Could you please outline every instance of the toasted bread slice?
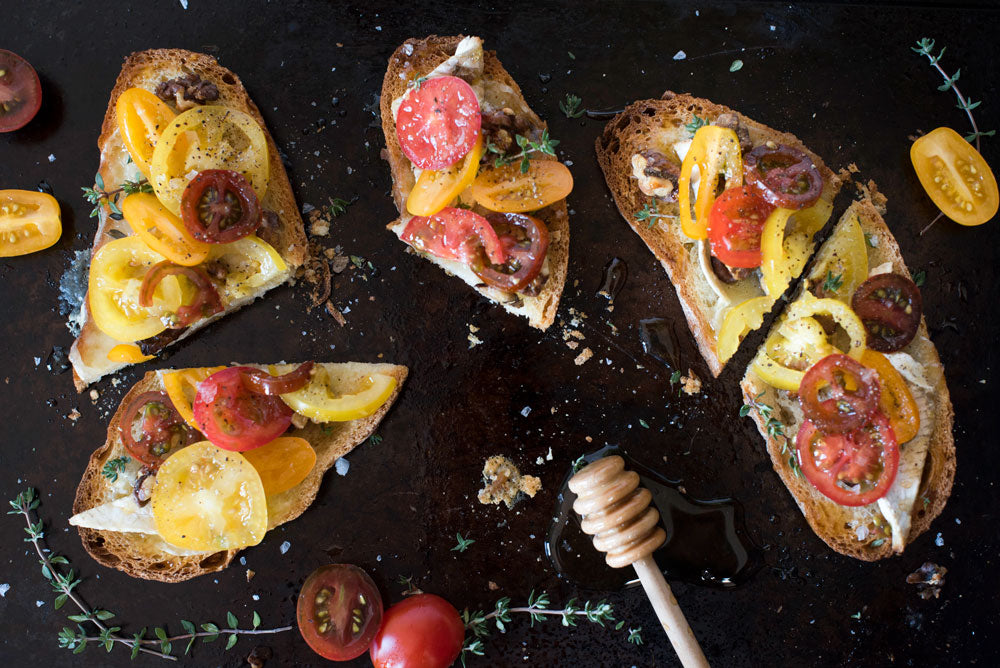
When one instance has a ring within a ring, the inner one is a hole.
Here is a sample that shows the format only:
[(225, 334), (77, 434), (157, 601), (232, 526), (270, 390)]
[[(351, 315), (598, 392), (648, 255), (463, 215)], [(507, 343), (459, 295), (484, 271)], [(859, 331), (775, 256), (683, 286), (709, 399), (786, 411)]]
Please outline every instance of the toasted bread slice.
[[(884, 499), (867, 506), (853, 508), (838, 505), (825, 497), (792, 465), (795, 439), (803, 418), (795, 396), (784, 390), (778, 390), (763, 381), (751, 363), (741, 383), (744, 400), (754, 406), (764, 404), (773, 408), (773, 415), (783, 423), (787, 441), (769, 434), (766, 419), (756, 407), (749, 411), (766, 443), (773, 465), (815, 533), (837, 552), (862, 560), (871, 561), (902, 552), (905, 546), (926, 530), (943, 509), (951, 490), (957, 463), (952, 432), (953, 410), (941, 362), (922, 318), (916, 337), (901, 352), (885, 354), (904, 378), (919, 407), (921, 426), (918, 435), (901, 446), (899, 468), (895, 482)], [(894, 237), (874, 206), (868, 200), (852, 204), (836, 225), (829, 240), (819, 250), (809, 275), (800, 287), (797, 299), (803, 299), (810, 285), (822, 285), (826, 272), (826, 263), (833, 258), (833, 244), (852, 218), (856, 218), (866, 238), (869, 268), (880, 272), (888, 270), (906, 277), (910, 275)], [(771, 331), (779, 327), (783, 318), (779, 318)]]
[[(303, 225), (288, 178), (281, 161), (278, 149), (259, 111), (236, 74), (221, 66), (211, 56), (179, 49), (157, 49), (134, 53), (127, 58), (110, 97), (98, 143), (101, 157), (99, 173), (108, 189), (115, 188), (124, 181), (141, 177), (130, 160), (117, 127), (115, 106), (119, 95), (129, 88), (138, 87), (153, 91), (161, 82), (193, 73), (217, 86), (220, 98), (212, 103), (243, 111), (253, 117), (264, 131), (268, 145), (270, 173), (268, 188), (261, 204), (264, 210), (277, 214), (278, 225), (261, 229), (259, 235), (278, 251), (287, 266), (285, 271), (277, 273), (254, 293), (229, 303), (223, 312), (196, 322), (184, 330), (175, 341), (185, 338), (210, 322), (234, 311), (289, 279), (306, 258), (307, 246)], [(78, 391), (106, 375), (122, 368), (128, 364), (108, 360), (108, 352), (119, 343), (101, 331), (90, 316), (86, 298), (82, 306), (80, 333), (70, 351), (74, 383)], [(102, 246), (116, 237), (133, 234), (127, 222), (113, 220), (106, 206), (102, 206), (91, 256)]]
[[(328, 363), (322, 366), (334, 367), (344, 376), (378, 373), (390, 375), (396, 379), (396, 387), (384, 404), (371, 417), (345, 422), (316, 423), (309, 421), (301, 428), (292, 428), (287, 434), (305, 438), (313, 447), (317, 456), (314, 468), (304, 480), (293, 488), (268, 499), (268, 530), (300, 516), (315, 499), (323, 477), (333, 464), (372, 434), (397, 398), (408, 373), (407, 367), (389, 364)], [(170, 546), (157, 535), (131, 532), (98, 530), (79, 527), (79, 531), (84, 547), (94, 559), (103, 565), (120, 570), (134, 577), (167, 582), (176, 582), (221, 570), (230, 564), (239, 550), (231, 550), (209, 553), (196, 553)], [(143, 392), (163, 390), (162, 376), (170, 369), (149, 372), (125, 396), (109, 424), (107, 441), (92, 454), (77, 490), (73, 507), (74, 515), (122, 498), (131, 501), (130, 481), (135, 479), (139, 465), (132, 460), (118, 481), (112, 482), (101, 473), (109, 460), (128, 454), (119, 436), (119, 424), (129, 403)]]
[[(463, 36), (441, 37), (431, 35), (424, 39), (408, 39), (390, 57), (382, 88), (380, 104), (382, 124), (386, 142), (385, 156), (389, 164), (393, 182), (392, 195), (401, 217), (389, 225), (389, 229), (399, 236), (412, 216), (406, 209), (406, 200), (416, 181), (412, 164), (403, 153), (396, 136), (393, 103), (405, 93), (413, 80), (430, 72), (454, 56)], [(527, 317), (531, 326), (544, 330), (553, 323), (565, 282), (568, 262), (569, 242), (568, 210), (564, 199), (531, 214), (545, 223), (549, 233), (549, 244), (543, 273), (549, 275), (538, 295), (512, 294), (487, 286), (466, 265), (425, 254), (425, 258), (463, 280), (488, 299), (503, 306), (510, 313)], [(482, 108), (501, 109), (506, 107), (528, 119), (531, 125), (542, 131), (548, 127), (528, 106), (518, 85), (504, 68), (493, 51), (483, 51), (483, 78), (485, 93), (481, 102)], [(543, 160), (551, 156), (538, 156)]]
[[(751, 145), (756, 146), (769, 141), (794, 147), (804, 152), (811, 158), (823, 177), (824, 189), (821, 198), (832, 210), (832, 202), (842, 183), (820, 159), (791, 134), (779, 132), (724, 106), (686, 94), (676, 94), (668, 90), (660, 100), (643, 100), (632, 103), (608, 124), (596, 142), (597, 157), (612, 195), (621, 214), (665, 268), (675, 288), (690, 329), (706, 362), (714, 375), (718, 376), (727, 360), (721, 359), (717, 348), (717, 333), (728, 307), (763, 294), (755, 275), (726, 287), (702, 268), (710, 260), (699, 256), (708, 253), (707, 245), (689, 239), (681, 231), (677, 201), (661, 201), (657, 207), (654, 199), (641, 191), (638, 182), (633, 176), (632, 156), (649, 149), (662, 153), (679, 168), (682, 161), (675, 147), (691, 140), (694, 132), (685, 126), (698, 118), (711, 124), (722, 115), (733, 115), (748, 133)], [(651, 204), (663, 218), (639, 220), (637, 215)], [(724, 292), (728, 298), (724, 300), (718, 292)], [(770, 295), (775, 301), (781, 296)]]

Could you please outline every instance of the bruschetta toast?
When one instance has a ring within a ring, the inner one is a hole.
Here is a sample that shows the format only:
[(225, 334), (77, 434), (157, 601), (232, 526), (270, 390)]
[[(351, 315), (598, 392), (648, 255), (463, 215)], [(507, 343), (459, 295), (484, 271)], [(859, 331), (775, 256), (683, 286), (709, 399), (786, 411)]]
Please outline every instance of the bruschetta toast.
[(99, 221), (92, 249), (87, 295), (76, 323), (81, 328), (69, 354), (77, 390), (127, 365), (150, 359), (166, 347), (288, 280), (305, 259), (307, 248), (302, 221), (276, 146), (260, 114), (237, 75), (219, 65), (213, 57), (179, 49), (158, 49), (134, 53), (126, 59), (109, 101), (98, 142), (100, 165), (94, 188), (88, 191)]

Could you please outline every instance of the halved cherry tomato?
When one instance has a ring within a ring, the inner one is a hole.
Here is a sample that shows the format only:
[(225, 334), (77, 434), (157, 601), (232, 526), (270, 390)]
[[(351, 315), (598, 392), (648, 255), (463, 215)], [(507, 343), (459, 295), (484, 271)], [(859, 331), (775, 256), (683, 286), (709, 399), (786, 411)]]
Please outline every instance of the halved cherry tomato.
[(798, 400), (804, 416), (825, 432), (841, 433), (851, 431), (864, 425), (879, 406), (880, 390), (876, 373), (847, 355), (835, 353), (822, 359), (806, 372), (798, 391)]
[(156, 357), (152, 355), (144, 355), (139, 347), (133, 344), (117, 344), (108, 352), (107, 357), (109, 361), (118, 363), (135, 364), (150, 360)]
[(775, 206), (796, 210), (811, 206), (818, 200), (823, 189), (823, 179), (812, 158), (799, 149), (785, 145), (770, 146), (763, 144), (755, 148), (745, 156), (745, 170), (744, 174), (747, 184), (758, 190), (763, 198)]
[(157, 141), (164, 130), (176, 115), (166, 104), (150, 91), (140, 88), (134, 87), (126, 90), (120, 94), (116, 103), (116, 118), (118, 130), (126, 149), (140, 172), (148, 178), (150, 174), (150, 165)]
[(23, 58), (8, 50), (0, 49), (0, 133), (16, 130), (27, 124), (37, 113), (41, 105), (42, 93), (39, 77), (33, 67)]
[(886, 273), (873, 276), (860, 285), (851, 299), (851, 306), (863, 323), (867, 332), (867, 345), (872, 349), (883, 352), (895, 352), (906, 346), (914, 337), (920, 324), (922, 311), (922, 300), (919, 288), (909, 279), (897, 274)]
[[(391, 395), (396, 386), (396, 379), (389, 375), (377, 373), (360, 375), (348, 365), (325, 364), (315, 366), (309, 383), (300, 390), (281, 395), (281, 399), (294, 411), (317, 422), (347, 421), (364, 418), (376, 412)], [(270, 367), (272, 375), (293, 370), (292, 365), (275, 365)]]
[(187, 426), (164, 392), (150, 391), (139, 395), (128, 405), (118, 426), (123, 445), (138, 460), (155, 469), (172, 453), (200, 439), (201, 435)]
[(239, 110), (217, 105), (196, 106), (178, 115), (165, 129), (156, 143), (150, 167), (150, 182), (157, 196), (167, 209), (180, 216), (182, 195), (195, 173), (212, 169), (233, 170), (243, 175), (251, 184), (259, 199), (263, 199), (269, 180), (269, 153), (264, 131), (253, 117)]
[(248, 180), (233, 170), (211, 169), (199, 172), (184, 190), (181, 202), (183, 223), (194, 238), (208, 244), (218, 244), (234, 242), (251, 234), (260, 226), (262, 210), (256, 194)]
[(453, 164), (469, 153), (480, 134), (481, 118), (479, 101), (472, 87), (462, 79), (454, 76), (441, 76), (424, 81), (419, 88), (413, 88), (407, 92), (401, 103), (396, 120), (396, 135), (403, 152), (415, 166), (421, 169), (438, 170)]
[(480, 172), (470, 189), (470, 194), (481, 207), (497, 212), (524, 213), (537, 210), (566, 198), (573, 189), (573, 179), (570, 170), (563, 164), (554, 160), (530, 160), (527, 171), (523, 172), (518, 162), (485, 169)]
[(139, 303), (141, 307), (150, 308), (154, 302), (155, 290), (164, 279), (171, 276), (184, 276), (193, 286), (195, 291), (193, 301), (179, 305), (175, 312), (166, 316), (170, 328), (183, 328), (197, 321), (211, 316), (224, 310), (220, 297), (209, 276), (201, 268), (180, 266), (166, 260), (151, 267), (143, 279), (139, 295)]
[(544, 223), (536, 218), (524, 214), (510, 213), (493, 213), (489, 215), (489, 223), (499, 236), (506, 260), (500, 264), (492, 262), (481, 253), (471, 264), (473, 272), (489, 285), (510, 292), (517, 292), (528, 286), (541, 272), (547, 251), (549, 240), (548, 230)]
[(418, 216), (429, 216), (433, 215), (452, 202), (476, 179), (484, 149), (481, 135), (466, 156), (451, 166), (438, 170), (423, 170), (410, 193), (407, 200), (407, 210), (412, 214)]
[[(825, 243), (823, 251), (826, 260), (810, 272), (815, 279), (810, 287), (824, 297), (835, 297), (847, 303), (859, 285), (867, 279), (869, 270), (867, 243), (857, 215), (853, 214), (837, 225), (837, 232)], [(836, 290), (824, 289), (827, 275), (838, 278), (840, 285)]]
[(306, 386), (309, 382), (314, 364), (313, 362), (306, 362), (294, 370), (277, 376), (260, 369), (244, 374), (244, 381), (253, 391), (266, 395), (279, 395), (297, 391)]
[(401, 239), (416, 249), (444, 259), (455, 260), (465, 264), (471, 264), (478, 256), (481, 247), (485, 251), (491, 262), (502, 264), (506, 259), (501, 243), (489, 221), (471, 210), (447, 207), (430, 217), (415, 216), (408, 222), (401, 235)]
[(202, 263), (207, 257), (211, 248), (208, 244), (197, 240), (190, 234), (181, 220), (165, 208), (152, 193), (136, 193), (126, 197), (121, 206), (122, 213), (131, 228), (148, 246), (176, 264), (187, 266), (193, 266)]
[[(720, 178), (725, 177), (725, 189), (737, 187), (743, 184), (743, 166), (738, 138), (734, 130), (707, 124), (697, 130), (683, 161), (678, 182), (678, 200), (682, 230), (688, 238), (698, 240), (707, 238), (708, 217), (715, 200)], [(700, 180), (694, 208), (695, 215), (692, 220), (690, 181), (693, 169), (698, 166)]]
[(417, 594), (406, 598), (387, 609), (381, 627), (371, 643), (370, 656), (375, 668), (446, 668), (453, 663), (461, 651), (464, 641), (465, 627), (456, 609), (447, 600), (432, 594)]
[(244, 457), (254, 466), (261, 478), (265, 493), (269, 497), (288, 491), (304, 480), (315, 466), (316, 453), (307, 440), (298, 437), (282, 436), (258, 448), (243, 452)]
[(784, 293), (793, 278), (797, 278), (804, 267), (812, 250), (809, 234), (801, 231), (794, 231), (786, 235), (786, 229), (789, 217), (796, 212), (779, 207), (773, 210), (765, 221), (760, 240), (761, 256), (760, 264), (764, 287), (768, 295), (777, 298)]
[(868, 349), (862, 354), (861, 363), (876, 372), (880, 390), (879, 408), (888, 418), (899, 444), (906, 443), (916, 436), (920, 428), (920, 418), (919, 409), (904, 379), (887, 358), (879, 352)]
[(224, 274), (223, 283), (219, 289), (224, 304), (230, 304), (257, 294), (266, 289), (277, 286), (287, 278), (289, 270), (287, 265), (277, 250), (255, 235), (250, 235), (234, 242), (225, 244), (213, 244), (207, 263), (222, 269)]
[(197, 429), (192, 406), (197, 393), (197, 384), (226, 367), (222, 366), (216, 367), (190, 368), (164, 372), (162, 378), (163, 385), (174, 407), (184, 420), (192, 427)]
[(809, 420), (805, 420), (799, 429), (796, 438), (797, 455), (800, 467), (807, 480), (825, 496), (839, 505), (853, 507), (868, 505), (885, 496), (895, 479), (898, 470), (899, 450), (895, 436), (887, 418), (877, 409), (864, 426), (848, 433), (823, 433)]
[(278, 397), (262, 395), (251, 391), (243, 381), (243, 374), (255, 370), (250, 367), (230, 367), (214, 374), (198, 384), (198, 389), (193, 408), (195, 421), (199, 428), (212, 443), (226, 450), (244, 451), (259, 447), (273, 440), (285, 432), (290, 424), (293, 411)]
[(16, 190), (0, 190), (0, 257), (20, 256), (50, 247), (57, 242), (61, 235), (61, 215), (57, 200), (49, 194), (34, 191)]
[(154, 336), (167, 328), (166, 322), (182, 304), (183, 292), (178, 276), (168, 276), (158, 284), (153, 292), (152, 306), (146, 307), (140, 306), (140, 293), (144, 277), (152, 266), (164, 261), (163, 256), (146, 246), (138, 236), (129, 236), (106, 243), (92, 257), (88, 288), (88, 306), (95, 323), (100, 330), (115, 340), (130, 343)]
[(774, 208), (747, 186), (741, 186), (726, 190), (717, 197), (709, 213), (708, 226), (708, 236), (711, 246), (712, 254), (728, 266), (742, 268), (754, 268), (761, 265), (761, 235), (765, 222)]
[(334, 564), (318, 568), (306, 580), (299, 594), (297, 602), (297, 620), (300, 634), (314, 652), (329, 660), (344, 661), (358, 657), (366, 651), (381, 625), (383, 618), (383, 603), (377, 587), (365, 571), (355, 566), (347, 564)]
[(1000, 195), (996, 179), (989, 166), (978, 151), (953, 130), (946, 127), (940, 127), (915, 141), (910, 150), (910, 157), (922, 186), (938, 208), (948, 217), (962, 225), (971, 226), (983, 224), (995, 216), (1000, 206)]
[(723, 362), (729, 359), (736, 351), (742, 339), (747, 333), (760, 327), (763, 323), (763, 318), (769, 311), (775, 300), (767, 296), (762, 296), (743, 301), (739, 304), (728, 309), (717, 335), (717, 353), (719, 360)]
[(167, 542), (181, 548), (206, 552), (236, 549), (258, 544), (263, 539), (268, 523), (266, 498), (259, 474), (240, 453), (221, 449), (208, 441), (201, 441), (177, 451), (160, 466), (151, 497), (152, 511), (157, 532)]

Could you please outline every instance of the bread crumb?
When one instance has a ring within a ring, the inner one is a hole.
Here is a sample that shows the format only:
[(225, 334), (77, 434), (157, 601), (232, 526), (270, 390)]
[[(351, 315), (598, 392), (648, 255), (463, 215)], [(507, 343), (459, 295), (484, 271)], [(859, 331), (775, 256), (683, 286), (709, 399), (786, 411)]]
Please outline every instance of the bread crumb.
[(571, 350), (576, 350), (579, 346), (580, 345), (578, 341), (567, 341), (566, 344)]
[(305, 427), (309, 422), (308, 418), (296, 412), (292, 414), (291, 421), (292, 425), (297, 429), (301, 429)]
[(860, 172), (860, 170), (856, 164), (852, 162), (847, 166), (847, 170), (852, 174), (856, 174)]
[(682, 391), (691, 396), (695, 395), (701, 392), (702, 386), (702, 382), (689, 367), (687, 375), (681, 376), (680, 381)]
[(70, 421), (75, 422), (80, 419), (81, 413), (75, 408), (73, 408), (70, 413), (66, 416)]
[(343, 328), (346, 324), (346, 320), (342, 313), (335, 307), (333, 305), (331, 301), (327, 300), (325, 304), (326, 309), (330, 314), (338, 323)]
[(468, 348), (471, 349), (480, 344), (484, 342), (483, 341), (470, 332), (467, 337), (469, 344)]
[(593, 351), (588, 347), (587, 347), (574, 359), (574, 363), (579, 366), (587, 362), (593, 355)]
[(469, 331), (473, 333), (478, 332), (480, 328), (474, 325), (470, 324), (467, 326), (469, 327)]
[(578, 330), (570, 330), (568, 335), (579, 340), (585, 339), (585, 335)]
[(494, 582), (492, 581), (488, 581), (488, 589), (491, 591), (495, 591), (499, 590), (499, 586)]
[(252, 569), (247, 569), (246, 574), (246, 578), (247, 582), (251, 581), (255, 575), (255, 571), (251, 570)]
[(522, 475), (510, 459), (502, 455), (495, 455), (486, 460), (482, 473), (485, 486), (478, 493), (478, 499), (480, 503), (498, 505), (503, 501), (509, 509), (513, 506), (518, 494), (522, 492), (530, 497), (534, 497), (541, 488), (541, 482), (539, 478), (528, 475)]
[(92, 402), (96, 402), (98, 400), (99, 396), (99, 392), (95, 389), (91, 389), (89, 393), (90, 398)]

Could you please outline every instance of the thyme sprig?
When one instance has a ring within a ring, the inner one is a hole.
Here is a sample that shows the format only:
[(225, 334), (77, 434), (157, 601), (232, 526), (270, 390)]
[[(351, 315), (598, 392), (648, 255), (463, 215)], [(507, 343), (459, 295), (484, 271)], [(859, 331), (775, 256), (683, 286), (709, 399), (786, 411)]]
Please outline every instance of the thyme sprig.
[(136, 181), (126, 180), (113, 190), (107, 190), (102, 175), (98, 172), (95, 176), (95, 188), (82, 187), (83, 197), (90, 203), (94, 205), (88, 217), (98, 217), (102, 204), (107, 203), (110, 217), (115, 220), (123, 220), (123, 215), (118, 202), (121, 196), (137, 193), (153, 193), (152, 185), (145, 178)]
[(947, 48), (943, 47), (937, 56), (932, 55), (936, 40), (928, 38), (922, 38), (917, 41), (917, 46), (910, 48), (915, 52), (928, 58), (930, 63), (943, 77), (944, 83), (937, 87), (939, 91), (953, 90), (958, 100), (957, 107), (965, 111), (969, 119), (973, 132), (965, 136), (966, 141), (974, 143), (978, 152), (980, 148), (980, 136), (995, 136), (995, 130), (985, 131), (980, 131), (971, 112), (980, 105), (982, 101), (974, 101), (970, 98), (963, 96), (956, 84), (961, 74), (961, 67), (952, 75), (948, 75), (939, 63)]
[(456, 533), (457, 544), (451, 548), (451, 551), (457, 551), (463, 554), (472, 544), (476, 542), (475, 539), (467, 538), (463, 537), (461, 533)]
[(822, 286), (822, 291), (831, 293), (836, 292), (842, 287), (844, 279), (843, 273), (833, 275), (832, 271), (828, 270)]
[(787, 456), (788, 465), (797, 476), (802, 475), (796, 455), (789, 447), (789, 439), (785, 431), (785, 425), (774, 414), (774, 408), (768, 404), (758, 401), (766, 393), (762, 392), (742, 405), (739, 411), (739, 417), (745, 417), (755, 408), (765, 421), (765, 432), (774, 439), (782, 438), (782, 445), (781, 454)]
[(573, 94), (567, 94), (564, 101), (559, 102), (559, 108), (567, 118), (578, 118), (582, 116), (586, 113), (586, 109), (581, 108), (582, 102), (581, 98)]
[(648, 228), (652, 228), (657, 222), (659, 218), (673, 218), (673, 215), (660, 213), (649, 204), (647, 203), (643, 208), (643, 209), (634, 214), (635, 219), (640, 222), (646, 222)]
[(494, 167), (498, 168), (504, 165), (513, 163), (520, 160), (520, 173), (527, 173), (530, 166), (530, 155), (536, 153), (555, 156), (555, 147), (559, 144), (559, 140), (551, 139), (546, 128), (542, 133), (540, 138), (537, 142), (519, 134), (515, 134), (515, 141), (521, 151), (512, 155), (505, 155), (503, 150), (490, 141), (487, 145), (487, 152), (498, 154), (493, 163)]
[(67, 615), (67, 619), (76, 624), (76, 628), (65, 627), (57, 634), (59, 646), (79, 655), (91, 644), (103, 647), (109, 653), (117, 644), (130, 648), (133, 659), (141, 652), (174, 662), (178, 658), (172, 655), (173, 643), (188, 640), (184, 653), (189, 653), (196, 639), (201, 637), (205, 643), (212, 642), (224, 634), (228, 636), (225, 649), (229, 650), (235, 645), (240, 635), (274, 634), (292, 630), (292, 625), (270, 629), (260, 629), (261, 616), (254, 610), (251, 629), (240, 629), (236, 615), (227, 611), (227, 629), (210, 622), (200, 624), (201, 631), (197, 630), (194, 623), (186, 620), (179, 621), (186, 633), (170, 636), (165, 627), (153, 627), (153, 638), (146, 638), (147, 627), (129, 636), (121, 635), (122, 627), (105, 624), (116, 617), (115, 613), (99, 608), (91, 608), (76, 590), (82, 580), (70, 566), (68, 559), (42, 546), (45, 536), (44, 523), (36, 514), (40, 501), (35, 489), (29, 488), (9, 502), (12, 509), (8, 514), (23, 516), (27, 526), (25, 530), (28, 536), (24, 541), (32, 543), (39, 558), (42, 574), (57, 594), (54, 603), (55, 609), (60, 609), (70, 600), (80, 613)]
[(702, 127), (709, 124), (707, 118), (700, 117), (695, 114), (692, 121), (684, 125), (686, 130), (693, 135)]
[(131, 461), (130, 457), (124, 455), (108, 460), (102, 468), (102, 475), (111, 482), (116, 482), (120, 473), (124, 471), (125, 466)]
[[(531, 625), (544, 622), (547, 617), (558, 617), (564, 627), (575, 627), (581, 619), (603, 626), (614, 623), (614, 630), (621, 630), (625, 624), (624, 620), (615, 620), (612, 605), (603, 600), (597, 602), (585, 601), (581, 604), (574, 598), (570, 599), (562, 609), (550, 609), (551, 602), (547, 593), (543, 591), (536, 595), (533, 590), (529, 596), (526, 606), (511, 607), (511, 597), (504, 597), (496, 601), (493, 610), (487, 613), (481, 609), (471, 614), (467, 608), (461, 613), (467, 635), (461, 654), (462, 665), (466, 666), (466, 655), (485, 656), (485, 647), (482, 639), (488, 636), (491, 631), (489, 622), (492, 622), (501, 633), (505, 633), (514, 613), (521, 613), (529, 615)], [(642, 645), (641, 627), (628, 629), (628, 642)]]

